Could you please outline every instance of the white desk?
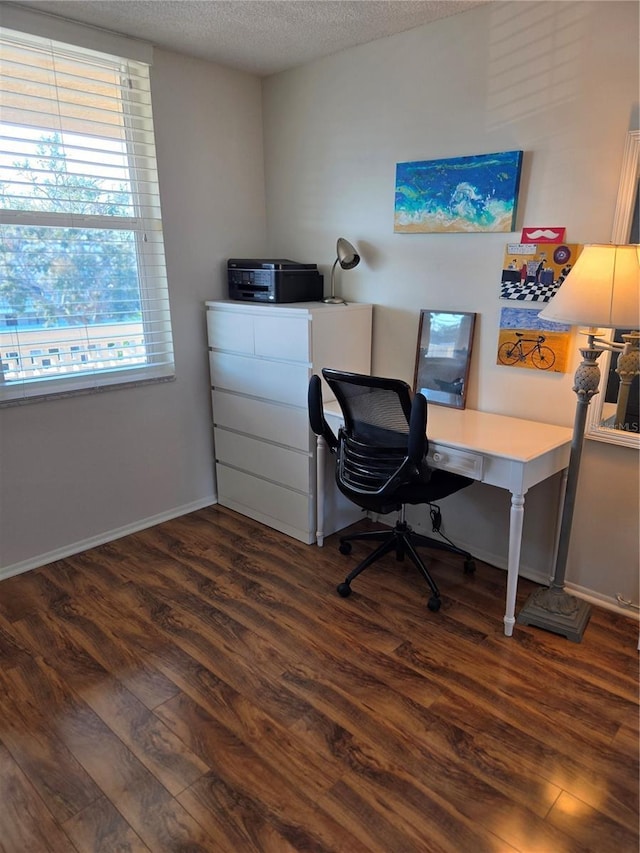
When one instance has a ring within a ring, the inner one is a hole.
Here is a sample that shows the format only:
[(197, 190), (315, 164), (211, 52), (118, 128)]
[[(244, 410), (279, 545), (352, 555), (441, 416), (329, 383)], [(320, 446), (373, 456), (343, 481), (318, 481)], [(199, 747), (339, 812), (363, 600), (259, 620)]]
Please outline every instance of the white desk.
[[(433, 466), (462, 474), (476, 480), (511, 491), (506, 604), (504, 631), (506, 636), (512, 636), (515, 620), (515, 606), (523, 527), (525, 495), (529, 488), (560, 471), (567, 471), (572, 433), (569, 428), (467, 409), (461, 410), (432, 405), (428, 412), (429, 460)], [(327, 449), (323, 439), (319, 437), (317, 460), (317, 545), (322, 546), (324, 535), (324, 513), (325, 470)], [(342, 420), (339, 404), (332, 402), (325, 405), (325, 417), (335, 433)]]

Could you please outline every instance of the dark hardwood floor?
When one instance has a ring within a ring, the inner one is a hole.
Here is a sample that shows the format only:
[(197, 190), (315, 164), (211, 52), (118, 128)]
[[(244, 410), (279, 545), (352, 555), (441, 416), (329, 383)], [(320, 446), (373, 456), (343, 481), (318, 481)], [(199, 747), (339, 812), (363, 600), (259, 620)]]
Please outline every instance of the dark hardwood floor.
[[(628, 853), (638, 851), (638, 623), (596, 607), (581, 644), (518, 624), (511, 640), (502, 635), (506, 573), (480, 563), (474, 576), (465, 575), (455, 559), (432, 563), (444, 599), (437, 614), (427, 611), (428, 590), (411, 565), (389, 558), (358, 577), (350, 598), (340, 599), (334, 588), (369, 545), (357, 542), (350, 558), (339, 555), (334, 536), (320, 549), (302, 544), (229, 511), (214, 506), (0, 583), (0, 848), (3, 853), (165, 851), (221, 853), (365, 853), (565, 853), (581, 851)], [(535, 586), (520, 581), (518, 608)]]

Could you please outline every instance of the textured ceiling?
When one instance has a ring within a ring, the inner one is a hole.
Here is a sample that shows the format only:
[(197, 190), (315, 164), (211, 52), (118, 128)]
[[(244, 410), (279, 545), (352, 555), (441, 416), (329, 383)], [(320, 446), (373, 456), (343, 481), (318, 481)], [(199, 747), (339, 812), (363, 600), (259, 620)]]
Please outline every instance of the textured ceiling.
[(145, 40), (155, 45), (264, 76), (284, 70), (355, 45), (361, 44), (465, 11), (488, 0), (356, 0), (350, 3), (339, 0), (98, 0), (30, 0), (26, 2), (7, 4), (24, 6)]

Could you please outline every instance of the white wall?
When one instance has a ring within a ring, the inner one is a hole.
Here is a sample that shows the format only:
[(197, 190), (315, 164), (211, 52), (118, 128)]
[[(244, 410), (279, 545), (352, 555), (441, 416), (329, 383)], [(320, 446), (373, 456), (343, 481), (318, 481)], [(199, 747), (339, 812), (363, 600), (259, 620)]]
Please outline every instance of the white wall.
[[(571, 381), (578, 356), (566, 375), (496, 366), (496, 346), (500, 315), (499, 282), (506, 241), (517, 241), (522, 225), (565, 225), (569, 242), (609, 242), (625, 136), (638, 117), (638, 5), (633, 2), (511, 2), (491, 4), (411, 31), (351, 49), (264, 81), (265, 163), (270, 251), (322, 264), (327, 275), (334, 257), (336, 237), (343, 236), (358, 245), (364, 260), (357, 269), (340, 274), (339, 287), (349, 300), (374, 303), (373, 372), (401, 377), (412, 383), (419, 309), (424, 308), (459, 309), (479, 312), (467, 406), (570, 426), (576, 404)], [(517, 230), (512, 234), (393, 234), (395, 164), (399, 162), (515, 149), (525, 150)], [(568, 581), (612, 602), (617, 593), (638, 601), (638, 453), (589, 441), (586, 445), (567, 576)], [(445, 519), (448, 533), (483, 553), (506, 559), (508, 496), (488, 487), (476, 486), (448, 500)], [(527, 498), (524, 563), (531, 575), (550, 571), (557, 479), (532, 489)]]
[[(374, 302), (374, 371), (412, 380), (419, 309), (424, 307), (472, 310), (479, 313), (468, 406), (570, 425), (573, 417), (572, 374), (551, 376), (494, 365), (499, 313), (498, 284), (504, 247), (515, 235), (393, 235), (395, 162), (521, 148), (526, 152), (518, 230), (523, 225), (566, 225), (569, 240), (584, 242), (609, 240), (625, 134), (638, 115), (638, 8), (636, 2), (512, 3), (488, 6), (322, 60), (265, 81), (261, 92), (258, 78), (158, 50), (153, 71), (154, 108), (177, 367), (176, 382), (0, 410), (0, 575), (20, 571), (214, 500), (214, 487), (203, 300), (223, 297), (224, 265), (228, 256), (282, 255), (320, 264), (329, 272), (338, 235), (358, 243), (364, 263), (340, 277), (339, 285), (350, 300)], [(586, 442), (568, 577), (571, 582), (611, 601), (617, 592), (638, 601), (638, 460), (634, 450)], [(446, 501), (446, 531), (481, 551), (506, 557), (508, 494), (478, 485)], [(532, 489), (527, 498), (523, 563), (534, 573), (548, 571), (557, 481)], [(264, 112), (265, 173), (260, 129)]]
[(260, 82), (255, 77), (163, 51), (156, 51), (152, 78), (158, 161), (176, 361), (175, 382), (32, 404), (0, 410), (1, 469), (0, 476), (0, 565), (8, 575), (140, 527), (215, 501), (204, 300), (222, 297), (226, 257), (264, 251), (266, 242)]

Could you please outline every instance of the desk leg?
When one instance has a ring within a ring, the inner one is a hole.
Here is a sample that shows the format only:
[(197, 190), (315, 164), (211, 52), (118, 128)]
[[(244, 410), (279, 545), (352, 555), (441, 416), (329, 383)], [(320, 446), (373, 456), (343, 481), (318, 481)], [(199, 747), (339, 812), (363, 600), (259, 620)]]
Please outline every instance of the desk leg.
[(318, 547), (323, 547), (324, 529), (325, 486), (325, 461), (327, 445), (323, 437), (318, 435), (317, 439), (316, 470), (316, 522), (317, 526), (316, 535), (316, 542)]
[(504, 619), (504, 632), (507, 637), (512, 636), (515, 622), (515, 607), (521, 547), (524, 515), (524, 494), (518, 494), (512, 493), (510, 519), (508, 562), (506, 608)]

